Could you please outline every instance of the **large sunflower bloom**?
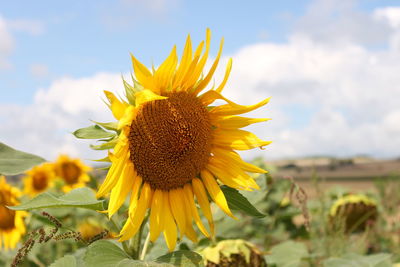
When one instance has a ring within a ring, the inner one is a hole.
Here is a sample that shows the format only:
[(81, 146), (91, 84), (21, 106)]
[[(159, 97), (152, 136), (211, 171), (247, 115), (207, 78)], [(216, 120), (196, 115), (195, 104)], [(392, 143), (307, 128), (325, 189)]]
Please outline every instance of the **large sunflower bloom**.
[(62, 189), (64, 192), (68, 192), (73, 189), (77, 188), (84, 187), (89, 180), (90, 182), (90, 176), (86, 173), (92, 170), (92, 168), (86, 165), (79, 159), (73, 159), (66, 155), (60, 155), (54, 165), (55, 172), (57, 177), (62, 179), (64, 183)]
[(33, 197), (34, 196), (45, 191), (49, 188), (53, 187), (55, 175), (54, 170), (52, 164), (48, 163), (45, 163), (38, 166), (33, 167), (32, 169), (26, 172), (27, 175), (24, 179), (24, 193), (29, 195)]
[(17, 198), (22, 194), (18, 189), (7, 184), (4, 176), (0, 176), (0, 249), (5, 248), (6, 250), (15, 248), (21, 237), (26, 231), (23, 219), (26, 215), (26, 212), (22, 211), (14, 211), (7, 208), (7, 206), (13, 206), (19, 204)]
[[(108, 154), (112, 164), (104, 182), (99, 189), (96, 197), (102, 197), (111, 191), (108, 213), (110, 218), (121, 206), (130, 193), (129, 216), (120, 234), (120, 241), (127, 240), (136, 234), (144, 220), (147, 209), (150, 209), (150, 240), (154, 242), (162, 231), (169, 249), (173, 251), (177, 240), (177, 227), (181, 237), (185, 235), (194, 242), (198, 239), (192, 225), (194, 221), (202, 233), (208, 237), (214, 234), (214, 225), (208, 195), (227, 214), (233, 217), (219, 183), (233, 188), (245, 190), (259, 189), (258, 185), (247, 172), (266, 173), (261, 169), (243, 161), (234, 150), (246, 150), (267, 145), (271, 142), (261, 140), (253, 134), (240, 129), (250, 124), (268, 120), (266, 119), (255, 119), (236, 116), (256, 109), (266, 104), (269, 99), (248, 107), (236, 104), (221, 95), (231, 70), (231, 60), (229, 60), (224, 79), (218, 87), (201, 94), (212, 78), (221, 56), (223, 40), (216, 58), (207, 75), (202, 75), (210, 49), (210, 31), (207, 30), (206, 41), (201, 42), (193, 53), (189, 35), (179, 65), (175, 46), (167, 59), (157, 69), (149, 70), (132, 55), (135, 76), (134, 87), (124, 82), (127, 93), (128, 102), (119, 100), (111, 92), (105, 91), (113, 115), (119, 121), (118, 126), (120, 133), (115, 142), (114, 152)], [(198, 203), (209, 224), (209, 230), (202, 224), (196, 202)], [(225, 105), (209, 106), (217, 99), (225, 101)]]

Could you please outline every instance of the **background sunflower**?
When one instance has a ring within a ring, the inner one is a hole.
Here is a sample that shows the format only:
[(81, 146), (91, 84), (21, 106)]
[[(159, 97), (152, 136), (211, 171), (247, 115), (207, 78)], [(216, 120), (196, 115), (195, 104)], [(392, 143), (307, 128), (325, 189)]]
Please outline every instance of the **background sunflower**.
[(23, 219), (26, 215), (26, 212), (22, 211), (14, 211), (7, 208), (7, 206), (13, 206), (19, 204), (17, 198), (21, 196), (21, 192), (17, 188), (13, 187), (7, 183), (4, 176), (0, 176), (0, 249), (4, 248), (6, 250), (15, 248), (21, 237), (26, 231)]
[(81, 160), (77, 158), (75, 159), (70, 157), (66, 155), (60, 155), (54, 164), (54, 169), (57, 177), (62, 179), (64, 183), (62, 189), (64, 192), (68, 192), (73, 189), (85, 186), (90, 179), (89, 175), (86, 173), (93, 169), (92, 168), (84, 164)]
[(53, 187), (55, 175), (53, 165), (50, 163), (45, 163), (38, 166), (33, 167), (32, 169), (26, 172), (27, 176), (24, 179), (24, 193), (33, 197), (34, 196), (45, 191), (49, 188)]

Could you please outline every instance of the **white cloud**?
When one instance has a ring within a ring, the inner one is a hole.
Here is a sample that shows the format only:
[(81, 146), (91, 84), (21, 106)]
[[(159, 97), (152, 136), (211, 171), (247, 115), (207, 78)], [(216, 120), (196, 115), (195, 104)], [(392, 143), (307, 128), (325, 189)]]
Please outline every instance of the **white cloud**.
[(11, 68), (11, 63), (10, 63), (8, 58), (10, 54), (11, 54), (13, 50), (15, 45), (14, 40), (9, 31), (8, 25), (1, 15), (0, 16), (0, 70), (4, 69), (8, 69)]
[(61, 152), (89, 159), (94, 159), (104, 157), (104, 153), (98, 153), (91, 151), (88, 147), (89, 142), (78, 140), (71, 134), (76, 129), (88, 126), (92, 124), (89, 119), (97, 121), (113, 121), (111, 114), (103, 101), (103, 90), (110, 90), (122, 93), (122, 83), (120, 74), (99, 73), (90, 77), (76, 79), (65, 77), (54, 81), (49, 88), (39, 90), (36, 94), (33, 104), (25, 107), (4, 105), (0, 107), (0, 113), (4, 115), (2, 123), (2, 131), (1, 135), (2, 141), (10, 145), (29, 152), (36, 153), (49, 159), (53, 159)]
[(49, 70), (47, 65), (39, 63), (35, 63), (37, 64), (32, 64), (30, 67), (30, 72), (35, 78), (39, 79), (46, 78), (49, 74)]

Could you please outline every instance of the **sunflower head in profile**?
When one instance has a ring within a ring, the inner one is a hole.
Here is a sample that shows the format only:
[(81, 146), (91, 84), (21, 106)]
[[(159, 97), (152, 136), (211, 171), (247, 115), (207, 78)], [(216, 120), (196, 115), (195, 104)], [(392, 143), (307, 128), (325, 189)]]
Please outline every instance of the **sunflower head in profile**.
[(92, 170), (92, 168), (86, 165), (79, 159), (71, 158), (66, 155), (60, 155), (54, 164), (54, 169), (57, 177), (61, 179), (64, 183), (62, 189), (64, 192), (68, 192), (73, 189), (77, 188), (84, 187), (89, 180), (90, 182), (90, 178), (88, 172)]
[(26, 231), (25, 225), (23, 219), (26, 215), (26, 212), (22, 211), (14, 211), (7, 208), (7, 206), (13, 206), (19, 204), (17, 198), (20, 197), (21, 193), (17, 188), (13, 187), (7, 183), (4, 176), (0, 176), (0, 250), (4, 248), (6, 250), (15, 248), (21, 237)]
[(48, 163), (45, 163), (38, 166), (33, 167), (32, 169), (26, 172), (26, 176), (24, 179), (24, 193), (32, 197), (38, 194), (43, 192), (52, 187), (53, 187), (55, 175), (54, 170), (52, 164)]
[(334, 224), (343, 224), (345, 232), (348, 233), (363, 231), (369, 226), (371, 226), (376, 222), (378, 214), (377, 205), (375, 200), (363, 194), (351, 194), (342, 197), (336, 200), (331, 207), (329, 213), (331, 222)]
[[(268, 120), (243, 117), (237, 115), (252, 111), (267, 104), (268, 98), (254, 105), (245, 106), (234, 103), (221, 94), (231, 70), (231, 59), (227, 64), (226, 72), (221, 84), (205, 91), (213, 76), (221, 56), (223, 41), (221, 41), (219, 51), (208, 72), (203, 73), (209, 53), (211, 33), (207, 30), (206, 39), (193, 50), (189, 35), (179, 62), (175, 46), (165, 61), (157, 68), (148, 69), (132, 55), (134, 73), (133, 86), (124, 81), (127, 100), (120, 100), (113, 93), (105, 91), (112, 113), (118, 121), (119, 137), (108, 142), (115, 145), (109, 155), (111, 166), (105, 179), (98, 191), (97, 197), (102, 197), (111, 192), (108, 210), (110, 218), (121, 206), (130, 194), (129, 217), (120, 233), (120, 241), (127, 240), (137, 233), (149, 208), (150, 240), (154, 241), (163, 232), (169, 250), (173, 250), (178, 238), (185, 236), (195, 242), (197, 237), (193, 227), (193, 221), (207, 238), (214, 234), (214, 225), (208, 195), (227, 214), (233, 217), (220, 186), (224, 184), (233, 188), (249, 191), (260, 188), (248, 173), (265, 173), (266, 171), (243, 161), (235, 150), (246, 150), (265, 146), (270, 143), (241, 128), (249, 125)], [(197, 205), (209, 223), (209, 230), (203, 225)], [(221, 106), (210, 106), (216, 100), (225, 101)]]

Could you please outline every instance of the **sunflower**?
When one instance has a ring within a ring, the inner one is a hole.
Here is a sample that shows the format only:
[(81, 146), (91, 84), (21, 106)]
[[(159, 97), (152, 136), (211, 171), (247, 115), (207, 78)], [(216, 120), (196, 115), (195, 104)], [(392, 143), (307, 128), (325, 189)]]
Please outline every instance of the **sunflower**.
[(86, 165), (79, 159), (73, 159), (65, 155), (60, 155), (54, 165), (56, 176), (62, 179), (64, 183), (62, 189), (64, 192), (68, 192), (73, 189), (78, 188), (86, 186), (85, 185), (90, 179), (89, 175), (86, 173), (93, 169)]
[(24, 179), (24, 193), (29, 195), (33, 197), (40, 193), (45, 191), (49, 188), (53, 187), (54, 179), (55, 176), (54, 171), (52, 164), (48, 163), (45, 163), (38, 166), (33, 167), (32, 169), (26, 172), (27, 176)]
[(14, 211), (7, 208), (7, 206), (13, 206), (19, 204), (17, 198), (22, 194), (18, 189), (7, 184), (4, 176), (0, 176), (0, 249), (5, 248), (6, 250), (15, 248), (22, 235), (26, 232), (26, 230), (23, 219), (26, 215), (26, 212), (22, 211)]
[[(118, 99), (113, 93), (105, 91), (109, 106), (114, 116), (118, 121), (119, 136), (107, 144), (115, 144), (113, 152), (109, 152), (110, 168), (104, 182), (98, 190), (97, 197), (102, 197), (111, 191), (108, 213), (110, 218), (121, 206), (130, 193), (128, 218), (120, 234), (120, 241), (127, 240), (136, 234), (144, 219), (149, 208), (150, 240), (155, 241), (163, 232), (169, 250), (174, 250), (178, 236), (178, 227), (181, 239), (184, 235), (196, 243), (197, 238), (193, 225), (193, 220), (201, 232), (207, 237), (214, 235), (214, 225), (208, 195), (229, 216), (234, 217), (229, 208), (225, 197), (219, 185), (223, 184), (236, 189), (248, 190), (259, 189), (258, 185), (247, 172), (262, 173), (266, 171), (243, 161), (235, 150), (247, 150), (268, 145), (270, 141), (263, 141), (250, 132), (240, 129), (250, 124), (268, 120), (242, 117), (236, 115), (249, 112), (267, 104), (268, 98), (255, 105), (245, 106), (236, 104), (221, 95), (230, 73), (232, 64), (229, 59), (223, 81), (218, 87), (201, 94), (212, 78), (221, 56), (223, 42), (222, 38), (218, 54), (208, 73), (204, 77), (202, 73), (209, 53), (211, 33), (207, 29), (206, 38), (193, 52), (190, 36), (188, 36), (179, 65), (175, 46), (165, 61), (156, 69), (149, 70), (132, 55), (132, 59), (135, 78), (133, 76), (134, 85), (130, 85), (124, 79), (127, 101)], [(209, 224), (209, 231), (201, 221), (196, 201)], [(216, 100), (223, 100), (226, 104), (218, 106), (209, 106)]]

